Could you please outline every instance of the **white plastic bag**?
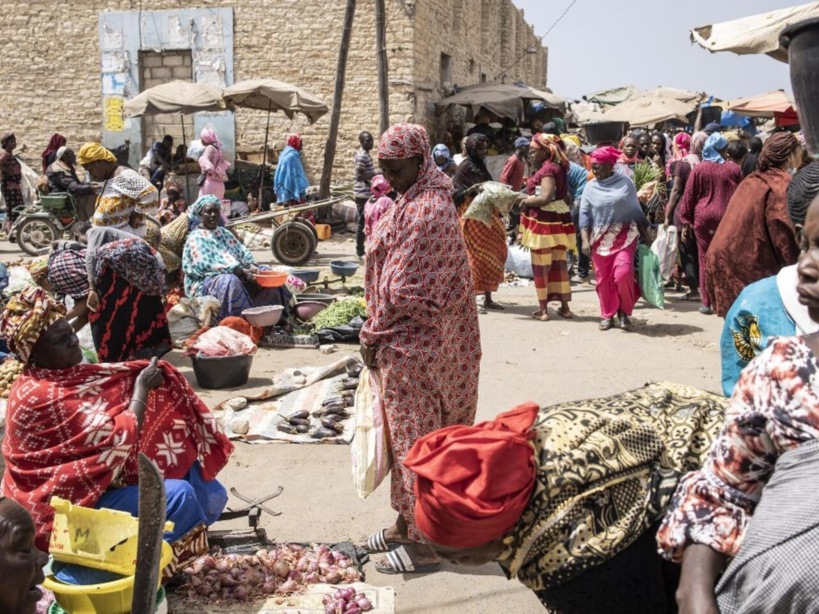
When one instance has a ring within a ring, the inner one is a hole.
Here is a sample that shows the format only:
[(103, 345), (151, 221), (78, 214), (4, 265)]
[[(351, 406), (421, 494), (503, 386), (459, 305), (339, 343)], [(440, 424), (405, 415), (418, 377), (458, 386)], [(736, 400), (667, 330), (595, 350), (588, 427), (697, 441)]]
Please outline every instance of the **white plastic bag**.
[(531, 252), (523, 248), (519, 245), (509, 246), (505, 269), (522, 278), (532, 279), (534, 278), (531, 260)]
[(365, 367), (359, 375), (359, 384), (355, 397), (355, 435), (351, 445), (353, 482), (360, 499), (365, 499), (376, 489), (389, 473), (392, 463), (387, 424), (381, 403), (380, 377), (377, 371), (372, 371)]
[(660, 265), (660, 272), (664, 281), (667, 282), (672, 277), (677, 258), (677, 252), (679, 244), (679, 237), (677, 228), (673, 225), (668, 227), (660, 226), (655, 240), (651, 246), (651, 250), (658, 258)]

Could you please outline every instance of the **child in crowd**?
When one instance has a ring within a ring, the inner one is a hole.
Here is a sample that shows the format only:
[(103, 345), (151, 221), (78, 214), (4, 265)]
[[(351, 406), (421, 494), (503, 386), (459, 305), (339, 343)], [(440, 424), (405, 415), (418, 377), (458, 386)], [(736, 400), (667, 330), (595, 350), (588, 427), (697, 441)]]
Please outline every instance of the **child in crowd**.
[(394, 205), (394, 198), (395, 194), (387, 180), (381, 175), (376, 175), (372, 180), (370, 187), (372, 196), (367, 203), (364, 210), (365, 220), (365, 226), (364, 231), (367, 238), (371, 235), (380, 218), (388, 209)]

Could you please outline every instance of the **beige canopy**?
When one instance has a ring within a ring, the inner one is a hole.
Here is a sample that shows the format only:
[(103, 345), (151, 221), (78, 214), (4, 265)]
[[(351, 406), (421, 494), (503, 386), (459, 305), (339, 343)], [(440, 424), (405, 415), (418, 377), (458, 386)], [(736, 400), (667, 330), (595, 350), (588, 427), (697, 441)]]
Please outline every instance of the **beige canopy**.
[(766, 54), (780, 61), (788, 63), (788, 52), (780, 46), (779, 36), (786, 27), (804, 20), (819, 17), (819, 2), (812, 2), (807, 4), (747, 17), (732, 21), (698, 27), (690, 31), (691, 41), (712, 52), (729, 51), (739, 55), (754, 54)]
[(781, 90), (778, 90), (752, 97), (733, 100), (728, 102), (728, 109), (738, 114), (752, 117), (767, 118), (772, 118), (777, 113), (793, 112), (794, 108), (794, 102), (788, 94)]
[(288, 118), (292, 119), (296, 113), (303, 113), (312, 124), (328, 112), (329, 108), (323, 101), (313, 94), (297, 86), (284, 82), (272, 79), (253, 79), (239, 82), (227, 88), (223, 92), (225, 102), (232, 106), (270, 111), (283, 111)]
[(505, 117), (518, 121), (523, 118), (525, 103), (529, 101), (543, 101), (547, 107), (556, 109), (563, 113), (566, 109), (566, 100), (554, 94), (528, 87), (520, 87), (515, 85), (497, 82), (493, 83), (484, 83), (463, 88), (459, 93), (441, 100), (435, 104), (437, 114), (440, 115), (453, 105), (467, 106), (475, 116), (483, 108), (499, 117)]
[(603, 113), (602, 121), (619, 121), (626, 122), (635, 127), (649, 126), (671, 120), (677, 120), (687, 123), (687, 115), (696, 109), (699, 100), (695, 99), (685, 102), (655, 92), (644, 94), (626, 101)]
[(623, 86), (599, 91), (585, 95), (583, 99), (591, 103), (595, 103), (603, 105), (616, 105), (642, 93), (639, 89), (632, 85)]
[(166, 83), (147, 89), (124, 104), (124, 114), (129, 117), (170, 113), (186, 114), (205, 111), (216, 112), (225, 110), (226, 106), (220, 89), (209, 85), (178, 80)]

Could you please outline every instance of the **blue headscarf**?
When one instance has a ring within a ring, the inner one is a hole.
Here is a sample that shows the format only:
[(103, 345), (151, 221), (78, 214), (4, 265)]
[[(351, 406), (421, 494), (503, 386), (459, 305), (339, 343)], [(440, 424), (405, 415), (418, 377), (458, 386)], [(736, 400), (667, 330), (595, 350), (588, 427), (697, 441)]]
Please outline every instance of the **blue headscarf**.
[[(201, 216), (202, 212), (206, 206), (214, 204), (218, 205), (221, 213), (222, 202), (219, 198), (213, 195), (205, 195), (198, 198), (187, 210), (187, 214), (189, 221), (189, 230), (192, 230), (201, 225), (202, 221)], [(220, 225), (224, 225), (223, 224), (220, 219)]]
[(727, 139), (720, 133), (713, 133), (707, 138), (702, 154), (703, 161), (715, 162), (721, 164), (725, 162), (725, 160), (719, 152), (724, 150), (728, 144)]
[(433, 157), (437, 156), (446, 158), (445, 164), (441, 165), (437, 165), (439, 170), (443, 171), (450, 166), (454, 162), (451, 158), (451, 153), (448, 147), (444, 144), (437, 144), (433, 149)]

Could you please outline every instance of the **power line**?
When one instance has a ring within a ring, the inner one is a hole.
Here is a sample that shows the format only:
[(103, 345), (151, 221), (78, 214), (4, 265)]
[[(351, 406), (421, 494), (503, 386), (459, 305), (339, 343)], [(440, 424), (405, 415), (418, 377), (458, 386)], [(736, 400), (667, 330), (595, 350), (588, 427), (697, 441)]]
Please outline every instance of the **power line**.
[(572, 7), (576, 4), (578, 0), (573, 0), (570, 4), (565, 10), (557, 19), (542, 37), (545, 39), (564, 17), (568, 14)]

